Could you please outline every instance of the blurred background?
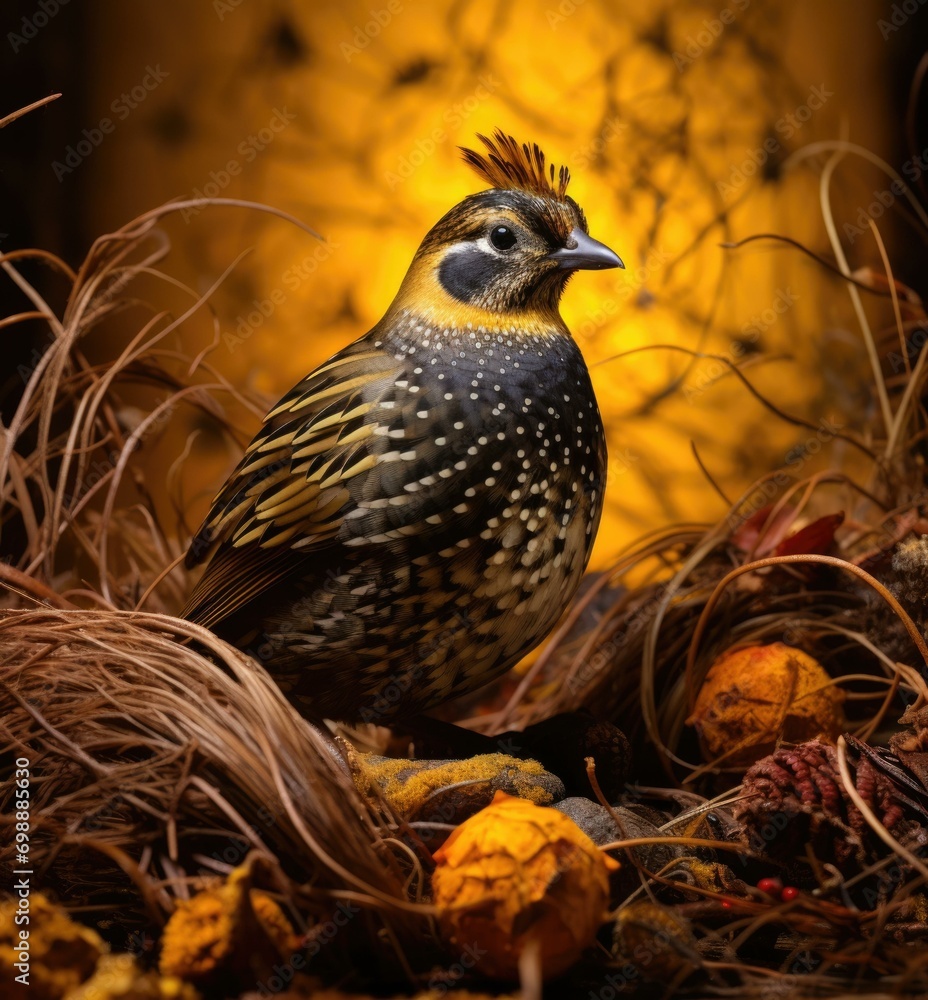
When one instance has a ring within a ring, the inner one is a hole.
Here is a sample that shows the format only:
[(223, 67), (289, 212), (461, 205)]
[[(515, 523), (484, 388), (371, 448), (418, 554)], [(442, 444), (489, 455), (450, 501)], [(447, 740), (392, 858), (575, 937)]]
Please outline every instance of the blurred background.
[[(888, 161), (912, 183), (920, 179), (925, 138), (904, 122), (909, 91), (928, 31), (928, 10), (913, 2), (728, 0), (633, 3), (628, 0), (432, 0), (352, 0), (338, 4), (210, 0), (8, 2), (0, 15), (1, 115), (57, 91), (62, 98), (0, 130), (0, 250), (42, 246), (78, 267), (94, 239), (169, 199), (219, 196), (264, 202), (296, 216), (325, 235), (324, 245), (288, 222), (239, 207), (188, 208), (163, 222), (173, 250), (159, 266), (177, 285), (152, 277), (150, 301), (179, 314), (212, 285), (234, 263), (210, 302), (164, 344), (191, 357), (207, 349), (211, 367), (258, 400), (272, 401), (334, 351), (364, 333), (385, 311), (423, 234), (454, 203), (480, 186), (456, 148), (497, 127), (542, 146), (550, 160), (571, 167), (571, 192), (587, 212), (591, 233), (622, 255), (628, 269), (582, 275), (567, 290), (562, 312), (587, 357), (610, 436), (608, 506), (593, 562), (605, 567), (634, 537), (672, 521), (715, 521), (763, 473), (785, 464), (804, 474), (845, 459), (834, 429), (866, 426), (879, 415), (847, 283), (800, 249), (766, 239), (729, 249), (721, 245), (762, 233), (785, 236), (834, 263), (820, 200), (820, 177), (830, 152), (813, 144), (843, 138)], [(850, 268), (883, 265), (868, 219), (877, 223), (897, 279), (921, 291), (924, 248), (886, 177), (863, 156), (847, 155), (836, 168), (829, 193), (835, 226)], [(237, 456), (237, 445), (201, 416), (180, 409), (140, 453), (151, 488), (168, 490), (168, 468), (187, 446), (193, 458), (182, 498), (192, 529)], [(19, 327), (3, 351), (2, 413), (9, 414), (36, 346)], [(759, 392), (821, 428), (817, 434), (776, 419), (727, 368), (737, 362)], [(109, 325), (102, 350), (110, 357), (140, 328), (128, 314), (123, 327)], [(62, 308), (66, 289), (39, 265), (27, 265), (28, 275)], [(863, 303), (877, 328), (892, 314), (887, 299)], [(232, 416), (246, 441), (259, 419), (244, 410)], [(20, 292), (4, 279), (3, 308), (23, 309)]]

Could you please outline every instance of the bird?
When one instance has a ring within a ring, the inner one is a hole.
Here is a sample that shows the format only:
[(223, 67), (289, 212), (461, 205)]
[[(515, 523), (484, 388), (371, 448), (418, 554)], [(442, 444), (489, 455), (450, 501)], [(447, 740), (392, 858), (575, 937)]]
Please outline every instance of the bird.
[(497, 128), (490, 137), (477, 134), (483, 148), (459, 150), (487, 187), (449, 210), (424, 237), (391, 305), (376, 326), (300, 380), (272, 409), (214, 501), (185, 555), (187, 568), (207, 563), (182, 615), (245, 651), (266, 668), (293, 706), (306, 717), (383, 724), (414, 717), (500, 676), (542, 640), (562, 616), (584, 575), (601, 517), (607, 470), (606, 439), (588, 368), (558, 309), (561, 295), (575, 271), (625, 267), (614, 251), (591, 237), (584, 212), (568, 193), (569, 169), (549, 164), (537, 143), (521, 143)]

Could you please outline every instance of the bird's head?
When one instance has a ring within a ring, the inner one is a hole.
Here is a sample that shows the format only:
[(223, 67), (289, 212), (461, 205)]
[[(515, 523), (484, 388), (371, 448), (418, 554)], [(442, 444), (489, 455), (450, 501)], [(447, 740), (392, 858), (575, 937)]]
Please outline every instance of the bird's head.
[(492, 139), (481, 136), (486, 153), (463, 149), (464, 158), (492, 188), (470, 196), (450, 210), (423, 239), (394, 305), (441, 316), (480, 322), (510, 322), (521, 316), (557, 316), (558, 302), (569, 278), (576, 270), (625, 267), (615, 252), (590, 237), (583, 210), (566, 192), (569, 176), (567, 168), (546, 167), (544, 154), (537, 145), (520, 144), (497, 129)]

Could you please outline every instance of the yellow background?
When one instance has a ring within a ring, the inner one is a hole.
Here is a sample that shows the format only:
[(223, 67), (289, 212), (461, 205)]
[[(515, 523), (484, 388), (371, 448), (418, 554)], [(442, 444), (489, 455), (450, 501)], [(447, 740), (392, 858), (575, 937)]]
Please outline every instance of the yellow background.
[[(693, 460), (691, 440), (719, 484), (733, 499), (810, 434), (778, 422), (717, 364), (661, 349), (610, 361), (622, 351), (663, 343), (739, 358), (746, 330), (777, 303), (791, 303), (753, 338), (766, 359), (746, 371), (778, 405), (812, 420), (865, 421), (869, 415), (847, 374), (858, 371), (864, 356), (842, 284), (798, 252), (759, 243), (733, 252), (718, 244), (760, 232), (784, 233), (827, 255), (818, 203), (818, 160), (787, 172), (750, 166), (772, 138), (777, 163), (804, 143), (844, 134), (879, 151), (885, 142), (879, 81), (885, 50), (872, 4), (728, 1), (708, 3), (546, 2), (476, 3), (403, 0), (316, 4), (165, 0), (157, 5), (99, 3), (89, 53), (91, 126), (153, 66), (168, 74), (81, 166), (88, 185), (87, 228), (114, 228), (164, 200), (205, 192), (265, 202), (295, 215), (325, 235), (327, 248), (287, 223), (238, 208), (214, 207), (166, 222), (174, 250), (162, 268), (201, 293), (244, 251), (251, 248), (211, 300), (215, 326), (206, 312), (169, 341), (192, 356), (220, 337), (208, 361), (234, 384), (273, 400), (332, 352), (365, 332), (386, 309), (423, 234), (451, 205), (480, 186), (456, 150), (497, 126), (543, 147), (549, 159), (572, 168), (571, 192), (587, 212), (591, 233), (621, 254), (628, 270), (580, 274), (567, 289), (563, 311), (589, 362), (608, 429), (611, 460), (606, 513), (594, 560), (602, 566), (639, 533), (675, 520), (715, 520), (726, 509)], [(186, 492), (192, 528), (236, 456), (234, 448), (191, 411), (176, 414), (162, 440), (143, 450), (143, 460), (165, 471), (197, 427)], [(817, 87), (830, 96), (797, 128), (789, 125)], [(232, 411), (247, 438), (257, 427), (256, 417)], [(862, 238), (851, 257), (875, 260), (872, 243)], [(292, 118), (265, 146), (259, 130)]]

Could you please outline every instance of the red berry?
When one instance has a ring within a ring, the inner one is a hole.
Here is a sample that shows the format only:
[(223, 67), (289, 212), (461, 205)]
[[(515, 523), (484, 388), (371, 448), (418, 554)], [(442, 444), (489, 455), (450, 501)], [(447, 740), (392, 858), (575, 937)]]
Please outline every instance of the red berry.
[(756, 887), (762, 892), (778, 898), (783, 890), (782, 879), (771, 877), (760, 879)]
[(727, 900), (723, 900), (721, 903), (722, 908), (731, 909), (733, 905), (731, 901)]
[(794, 900), (801, 894), (799, 888), (792, 886), (787, 886), (782, 889), (781, 898), (783, 902), (788, 902)]

